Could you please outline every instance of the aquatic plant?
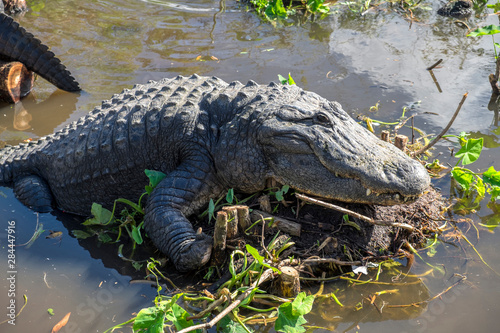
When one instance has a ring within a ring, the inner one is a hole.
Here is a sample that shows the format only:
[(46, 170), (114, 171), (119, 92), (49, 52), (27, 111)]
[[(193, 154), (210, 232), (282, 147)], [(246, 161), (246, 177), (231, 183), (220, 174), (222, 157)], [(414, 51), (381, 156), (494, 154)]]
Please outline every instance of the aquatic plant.
[(497, 47), (500, 47), (500, 44), (495, 42), (494, 37), (495, 34), (500, 33), (500, 26), (492, 24), (484, 27), (479, 27), (474, 30), (468, 34), (467, 33), (467, 37), (475, 37), (480, 36), (491, 35), (492, 36), (493, 46), (495, 57), (496, 60), (498, 58), (497, 51)]
[(489, 193), (490, 199), (488, 205), (495, 213), (497, 205), (495, 204), (497, 200), (500, 200), (500, 171), (495, 170), (494, 166), (490, 166), (486, 171), (478, 173), (464, 167), (476, 161), (479, 157), (483, 148), (483, 138), (468, 138), (469, 135), (463, 132), (458, 136), (451, 135), (447, 137), (454, 137), (458, 139), (461, 148), (455, 155), (458, 160), (456, 165), (452, 168), (451, 173), (453, 179), (459, 185), (458, 189), (460, 198), (454, 206), (454, 211), (460, 214), (467, 214), (474, 212), (480, 208), (480, 203)]
[(323, 0), (303, 0), (299, 1), (289, 0), (287, 5), (283, 4), (283, 0), (248, 0), (254, 7), (257, 13), (262, 17), (270, 21), (273, 21), (281, 19), (286, 19), (290, 16), (295, 14), (299, 11), (304, 12), (305, 15), (314, 14), (322, 17), (330, 12), (329, 5), (325, 4)]

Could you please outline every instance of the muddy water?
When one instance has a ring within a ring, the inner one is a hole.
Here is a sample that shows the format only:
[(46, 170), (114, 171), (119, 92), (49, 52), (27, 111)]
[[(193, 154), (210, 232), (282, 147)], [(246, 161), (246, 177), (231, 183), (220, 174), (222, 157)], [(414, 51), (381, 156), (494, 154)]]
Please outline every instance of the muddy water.
[[(490, 91), (487, 76), (494, 71), (491, 38), (465, 38), (466, 31), (449, 19), (435, 16), (434, 11), (416, 13), (421, 21), (410, 24), (401, 15), (384, 9), (370, 11), (363, 16), (342, 12), (315, 23), (275, 28), (246, 10), (246, 6), (233, 1), (138, 1), (32, 1), (32, 10), (20, 19), (21, 24), (49, 45), (76, 77), (85, 91), (79, 94), (63, 93), (39, 78), (32, 94), (17, 109), (6, 105), (0, 109), (0, 140), (11, 144), (48, 134), (87, 113), (94, 106), (130, 85), (182, 74), (216, 75), (226, 80), (254, 81), (266, 83), (290, 72), (299, 85), (332, 100), (338, 100), (351, 115), (366, 114), (379, 120), (394, 120), (401, 115), (403, 107), (421, 101), (410, 113), (416, 114), (415, 125), (429, 133), (436, 133), (445, 126), (466, 91), (470, 95), (449, 133), (456, 134), (465, 131), (484, 137), (486, 147), (481, 160), (473, 166), (482, 170), (491, 165), (500, 170), (500, 131), (498, 125), (498, 106), (489, 106)], [(74, 217), (59, 213), (37, 215), (17, 202), (9, 188), (0, 188), (0, 240), (2, 277), (9, 270), (15, 270), (16, 309), (20, 311), (25, 293), (29, 302), (13, 325), (0, 325), (0, 332), (48, 332), (68, 311), (73, 312), (65, 332), (100, 332), (129, 318), (131, 313), (149, 305), (156, 292), (148, 286), (129, 284), (130, 277), (141, 277), (116, 256), (116, 247), (99, 246), (92, 240), (76, 240), (66, 231), (79, 223)], [(463, 247), (443, 244), (429, 263), (444, 265), (445, 276), (434, 272), (386, 297), (391, 304), (406, 304), (428, 298), (444, 290), (456, 281), (455, 272), (467, 276), (469, 284), (462, 284), (441, 298), (419, 308), (403, 309), (383, 309), (382, 316), (374, 307), (366, 305), (361, 311), (346, 311), (330, 302), (319, 304), (317, 311), (308, 317), (310, 323), (336, 331), (403, 332), (441, 332), (498, 331), (496, 313), (500, 291), (498, 287), (499, 277), (482, 264), (472, 249), (462, 242)], [(490, 266), (500, 272), (500, 257), (495, 249), (499, 236), (479, 226), (469, 237)], [(17, 246), (15, 268), (7, 267), (7, 221), (14, 221), (16, 244), (28, 242), (38, 222), (47, 231), (29, 248)], [(373, 289), (350, 288), (340, 301), (354, 306), (369, 294), (386, 288), (378, 286)], [(1, 320), (7, 319), (10, 284), (3, 277), (0, 290)], [(441, 162), (456, 163), (449, 155), (450, 142), (438, 144)], [(441, 58), (444, 62), (434, 72), (442, 92), (437, 87), (426, 68)], [(409, 273), (424, 274), (430, 267), (418, 260)], [(498, 24), (496, 17), (471, 18), (470, 27), (481, 22)], [(434, 181), (444, 194), (449, 193), (449, 177)], [(491, 211), (484, 207), (473, 216), (476, 224)], [(45, 239), (49, 230), (62, 231), (62, 237)], [(370, 112), (368, 108), (380, 100), (380, 111)], [(53, 318), (47, 314), (47, 308), (55, 309)], [(468, 225), (458, 225), (467, 231)]]

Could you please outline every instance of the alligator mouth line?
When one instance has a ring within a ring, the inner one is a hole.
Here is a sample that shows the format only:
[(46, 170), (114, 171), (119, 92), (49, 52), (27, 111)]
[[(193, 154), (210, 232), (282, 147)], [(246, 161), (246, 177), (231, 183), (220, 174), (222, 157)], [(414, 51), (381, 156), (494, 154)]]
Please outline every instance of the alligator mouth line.
[(414, 195), (404, 195), (400, 193), (379, 193), (375, 192), (368, 188), (366, 190), (366, 197), (375, 196), (383, 196), (384, 198), (388, 198), (392, 200), (393, 201), (405, 203), (408, 202), (412, 202), (416, 200), (420, 197), (422, 196), (422, 194)]
[(399, 192), (378, 192), (365, 186), (360, 179), (353, 177), (344, 177), (340, 176), (337, 172), (333, 172), (335, 177), (341, 179), (354, 180), (359, 182), (366, 190), (365, 194), (367, 198), (375, 196), (376, 197), (382, 196), (384, 199), (388, 199), (395, 202), (402, 202), (400, 203), (412, 202), (416, 200), (422, 196), (422, 194), (412, 195), (405, 195)]

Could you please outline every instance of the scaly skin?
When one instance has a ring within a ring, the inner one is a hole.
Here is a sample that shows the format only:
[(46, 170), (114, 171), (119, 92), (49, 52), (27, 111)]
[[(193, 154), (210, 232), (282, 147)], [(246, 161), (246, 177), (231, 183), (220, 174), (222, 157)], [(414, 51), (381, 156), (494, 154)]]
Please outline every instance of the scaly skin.
[(336, 102), (330, 102), (315, 94), (296, 87), (273, 84), (263, 86), (251, 81), (245, 85), (235, 82), (229, 84), (219, 79), (194, 75), (138, 85), (104, 102), (89, 114), (58, 132), (33, 143), (7, 148), (0, 152), (0, 184), (12, 186), (19, 199), (36, 210), (47, 210), (54, 205), (65, 211), (88, 216), (93, 201), (108, 207), (119, 197), (137, 201), (147, 182), (144, 169), (160, 170), (168, 175), (148, 197), (144, 228), (158, 248), (171, 258), (178, 270), (187, 271), (198, 268), (209, 260), (211, 248), (210, 237), (195, 233), (187, 217), (229, 188), (244, 192), (254, 192), (264, 189), (267, 178), (273, 178), (298, 190), (318, 196), (351, 202), (390, 205), (413, 201), (429, 186), (430, 180), (425, 169), (393, 146), (377, 138), (347, 115)]
[(474, 12), (472, 0), (459, 0), (454, 2), (448, 3), (442, 7), (438, 9), (437, 13), (442, 16), (451, 17), (461, 19), (468, 18)]
[(60, 89), (67, 91), (80, 91), (79, 85), (59, 59), (43, 44), (30, 33), (23, 28), (9, 16), (0, 12), (0, 60), (9, 61), (18, 61), (24, 64), (30, 70), (36, 73)]

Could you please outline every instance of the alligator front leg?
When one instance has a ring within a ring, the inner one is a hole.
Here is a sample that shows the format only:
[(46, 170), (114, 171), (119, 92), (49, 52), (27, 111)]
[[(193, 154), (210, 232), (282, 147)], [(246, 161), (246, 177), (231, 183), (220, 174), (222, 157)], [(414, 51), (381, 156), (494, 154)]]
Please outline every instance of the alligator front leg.
[(144, 226), (146, 231), (157, 247), (172, 260), (177, 270), (184, 272), (199, 268), (209, 261), (212, 249), (212, 242), (210, 237), (202, 233), (196, 234), (191, 224), (186, 217), (205, 204), (208, 198), (221, 192), (220, 187), (213, 181), (215, 177), (209, 164), (198, 161), (194, 163), (186, 163), (171, 173), (158, 184), (148, 199)]

